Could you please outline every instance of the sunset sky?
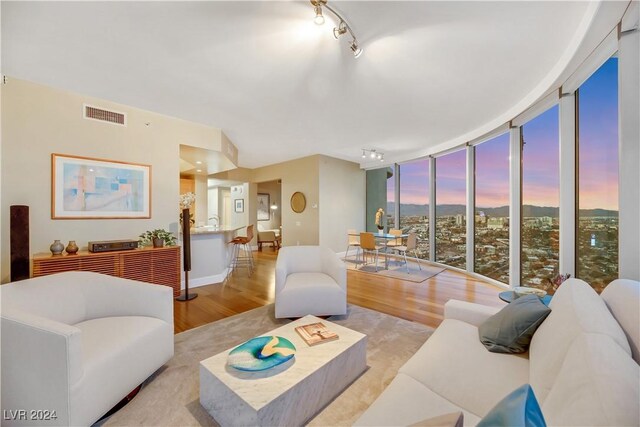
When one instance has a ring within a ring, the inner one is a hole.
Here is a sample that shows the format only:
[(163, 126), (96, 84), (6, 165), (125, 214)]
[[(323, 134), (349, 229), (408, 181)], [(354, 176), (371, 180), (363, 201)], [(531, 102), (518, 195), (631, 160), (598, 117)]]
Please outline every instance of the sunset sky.
[[(611, 58), (582, 85), (579, 91), (579, 167), (580, 209), (600, 208), (618, 210), (618, 169), (617, 58)], [(557, 104), (523, 126), (523, 132), (525, 144), (523, 152), (523, 204), (558, 207), (559, 201), (559, 129), (558, 118), (559, 108)], [(507, 133), (476, 146), (476, 207), (494, 207), (508, 205), (509, 189), (509, 137)], [(465, 151), (461, 151), (436, 158), (437, 204), (465, 204)], [(425, 159), (401, 165), (401, 204), (428, 204), (429, 162)], [(388, 200), (393, 201), (393, 178), (388, 183)]]

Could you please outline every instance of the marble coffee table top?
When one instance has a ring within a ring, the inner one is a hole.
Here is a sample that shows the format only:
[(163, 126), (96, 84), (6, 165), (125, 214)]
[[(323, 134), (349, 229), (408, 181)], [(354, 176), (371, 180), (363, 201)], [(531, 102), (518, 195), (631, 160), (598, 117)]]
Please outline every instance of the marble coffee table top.
[[(227, 358), (229, 353), (234, 347), (200, 362), (202, 368), (206, 369), (227, 387), (254, 409), (259, 410), (285, 393), (358, 343), (367, 339), (365, 335), (326, 320), (309, 315), (261, 335), (266, 336), (276, 335), (286, 338), (292, 342), (297, 350), (294, 358), (281, 365), (268, 370), (256, 372), (246, 372), (237, 370), (227, 365)], [(338, 334), (340, 339), (311, 346), (305, 343), (295, 330), (295, 327), (316, 322), (322, 322), (330, 330)]]

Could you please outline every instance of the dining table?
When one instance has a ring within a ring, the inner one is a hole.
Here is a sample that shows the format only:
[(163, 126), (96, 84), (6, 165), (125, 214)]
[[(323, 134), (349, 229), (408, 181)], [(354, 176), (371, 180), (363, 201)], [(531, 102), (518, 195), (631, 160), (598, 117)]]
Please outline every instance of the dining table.
[[(376, 240), (382, 241), (384, 244), (384, 258), (385, 260), (384, 269), (388, 269), (388, 263), (389, 265), (388, 256), (388, 245), (390, 241), (397, 239), (404, 239), (408, 237), (408, 234), (400, 234), (400, 235), (377, 232), (371, 232)], [(361, 233), (349, 233), (350, 236), (357, 236), (359, 237)]]

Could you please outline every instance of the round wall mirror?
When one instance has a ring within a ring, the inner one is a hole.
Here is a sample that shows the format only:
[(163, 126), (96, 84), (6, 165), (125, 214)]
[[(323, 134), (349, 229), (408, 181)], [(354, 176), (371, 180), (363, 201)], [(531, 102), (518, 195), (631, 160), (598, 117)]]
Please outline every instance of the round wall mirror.
[(296, 192), (292, 195), (291, 200), (291, 207), (293, 211), (297, 213), (301, 213), (305, 210), (306, 206), (306, 200), (304, 194), (300, 192)]

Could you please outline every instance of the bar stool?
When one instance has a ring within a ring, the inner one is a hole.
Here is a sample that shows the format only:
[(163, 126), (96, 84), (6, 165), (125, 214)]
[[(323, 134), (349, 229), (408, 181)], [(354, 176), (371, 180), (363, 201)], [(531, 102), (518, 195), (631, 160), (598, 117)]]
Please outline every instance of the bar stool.
[[(240, 236), (236, 237), (227, 243), (234, 245), (232, 253), (232, 258), (230, 264), (228, 274), (232, 273), (237, 268), (247, 267), (248, 271), (250, 277), (252, 273), (254, 264), (250, 243), (253, 238), (253, 225), (249, 225), (247, 228), (247, 236)], [(244, 253), (244, 255), (240, 254), (241, 249)]]

